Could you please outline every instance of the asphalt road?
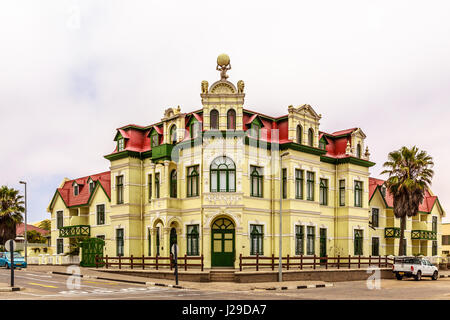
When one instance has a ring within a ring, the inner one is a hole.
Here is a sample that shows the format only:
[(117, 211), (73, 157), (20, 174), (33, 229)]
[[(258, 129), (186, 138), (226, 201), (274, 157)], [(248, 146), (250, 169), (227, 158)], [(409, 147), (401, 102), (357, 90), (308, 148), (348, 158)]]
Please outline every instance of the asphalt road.
[[(323, 288), (271, 291), (264, 290), (244, 291), (221, 291), (217, 289), (218, 285), (213, 290), (208, 288), (209, 284), (204, 285), (209, 289), (202, 290), (188, 289), (182, 289), (126, 283), (104, 280), (79, 278), (79, 287), (71, 287), (73, 280), (68, 282), (69, 276), (49, 274), (24, 269), (16, 271), (15, 285), (26, 288), (22, 291), (1, 293), (0, 300), (28, 299), (37, 300), (140, 300), (220, 300), (224, 299), (239, 300), (266, 299), (301, 300), (368, 299), (441, 299), (450, 300), (450, 278), (445, 278), (434, 281), (425, 278), (421, 281), (415, 281), (411, 279), (405, 279), (401, 281), (393, 280), (381, 280), (379, 289), (368, 289), (366, 281), (339, 282), (328, 288)], [(9, 283), (10, 271), (0, 268), (0, 283)]]

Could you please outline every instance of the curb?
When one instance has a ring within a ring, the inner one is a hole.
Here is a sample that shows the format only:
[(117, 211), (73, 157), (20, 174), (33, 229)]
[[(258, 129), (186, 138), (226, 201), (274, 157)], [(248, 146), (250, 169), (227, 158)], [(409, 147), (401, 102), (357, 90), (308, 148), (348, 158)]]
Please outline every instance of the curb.
[(450, 278), (450, 275), (442, 275), (442, 274), (438, 277), (441, 278)]
[[(277, 288), (275, 287), (266, 288), (263, 290), (288, 290), (301, 289), (316, 288), (333, 287), (333, 284), (331, 283), (327, 283), (325, 284), (307, 285), (303, 285), (287, 287), (285, 286)], [(254, 288), (252, 290), (259, 290), (262, 288)]]
[(11, 292), (24, 290), (24, 288), (22, 287), (0, 287), (0, 292)]
[(180, 289), (185, 289), (187, 288), (177, 285), (167, 284), (150, 282), (131, 280), (119, 279), (107, 278), (103, 277), (86, 275), (78, 274), (74, 274), (62, 272), (54, 271), (50, 271), (49, 274), (54, 274), (71, 276), (75, 276), (87, 279), (96, 279), (112, 281), (127, 283), (139, 284), (146, 285), (151, 285), (158, 286), (175, 288)]

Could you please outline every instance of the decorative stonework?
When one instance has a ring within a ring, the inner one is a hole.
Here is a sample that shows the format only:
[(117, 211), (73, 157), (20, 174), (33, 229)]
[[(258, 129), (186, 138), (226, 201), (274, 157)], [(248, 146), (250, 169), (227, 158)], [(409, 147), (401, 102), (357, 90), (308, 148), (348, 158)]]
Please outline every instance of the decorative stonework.
[(238, 195), (234, 195), (216, 194), (209, 194), (205, 196), (205, 200), (215, 205), (220, 204), (231, 205), (236, 204), (240, 201), (242, 200), (242, 196)]

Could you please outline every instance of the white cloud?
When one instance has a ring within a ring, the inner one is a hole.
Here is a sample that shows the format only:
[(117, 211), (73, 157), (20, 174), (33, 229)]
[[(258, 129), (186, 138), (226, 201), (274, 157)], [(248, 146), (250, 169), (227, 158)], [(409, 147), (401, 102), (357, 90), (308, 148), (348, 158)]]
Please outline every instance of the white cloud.
[(108, 169), (109, 163), (102, 156), (112, 151), (115, 128), (130, 123), (145, 125), (158, 121), (166, 107), (180, 105), (185, 112), (201, 107), (199, 94), (201, 80), (216, 81), (215, 58), (221, 51), (230, 54), (232, 69), (229, 73), (232, 81), (243, 79), (246, 83), (246, 107), (275, 115), (286, 114), (287, 105), (309, 103), (323, 116), (321, 130), (332, 131), (357, 126), (366, 132), (373, 160), (379, 164), (371, 170), (377, 176), (388, 152), (404, 145), (416, 144), (434, 157), (436, 163), (433, 187), (444, 206), (450, 203), (446, 181), (450, 181), (450, 169), (444, 164), (450, 155), (448, 142), (450, 136), (445, 119), (449, 119), (450, 52), (448, 3), (440, 0), (425, 4), (419, 1), (301, 1), (254, 2), (170, 1), (34, 1), (8, 2), (0, 5), (0, 37), (2, 44), (0, 59), (0, 125), (3, 130), (0, 183), (16, 184), (21, 177), (30, 180), (31, 212), (37, 219), (42, 216), (56, 186), (64, 176), (75, 177)]

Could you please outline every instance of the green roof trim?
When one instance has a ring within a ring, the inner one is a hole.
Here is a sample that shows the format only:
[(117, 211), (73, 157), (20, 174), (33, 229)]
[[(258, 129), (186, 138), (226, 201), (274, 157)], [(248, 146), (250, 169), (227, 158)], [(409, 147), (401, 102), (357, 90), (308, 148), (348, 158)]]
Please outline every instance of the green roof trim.
[(353, 157), (339, 158), (334, 158), (322, 155), (320, 160), (323, 162), (334, 164), (341, 164), (348, 163), (365, 167), (371, 167), (375, 165), (375, 163), (370, 161), (357, 158)]
[(321, 156), (325, 154), (326, 154), (326, 150), (309, 146), (307, 145), (299, 144), (295, 142), (288, 142), (290, 143), (285, 143), (280, 145), (280, 149), (283, 150), (290, 149), (307, 153)]

